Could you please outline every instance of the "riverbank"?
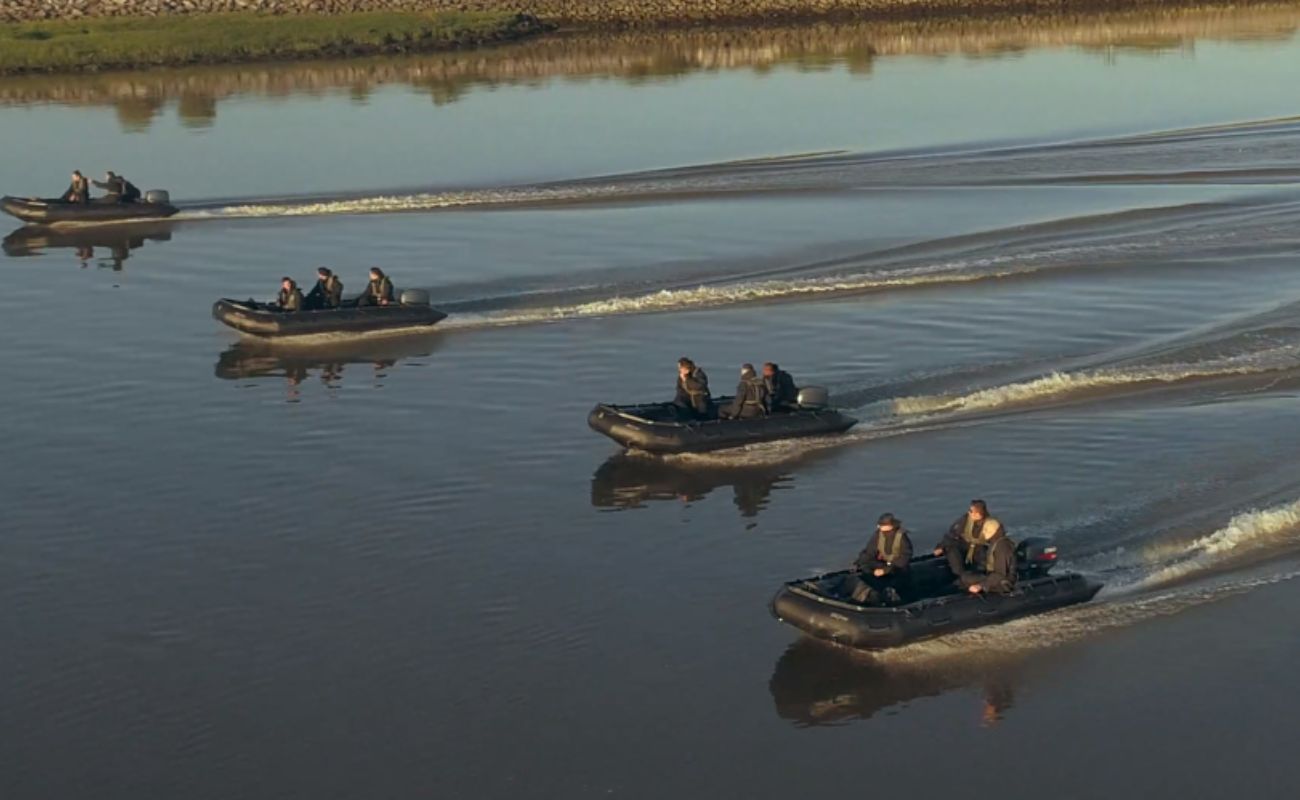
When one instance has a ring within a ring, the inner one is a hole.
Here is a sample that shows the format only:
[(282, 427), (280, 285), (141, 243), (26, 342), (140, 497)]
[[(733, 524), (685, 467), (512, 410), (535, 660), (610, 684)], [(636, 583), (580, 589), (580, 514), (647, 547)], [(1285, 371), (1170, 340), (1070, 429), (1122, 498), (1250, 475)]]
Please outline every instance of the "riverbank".
[(0, 25), (0, 74), (90, 71), (152, 67), (303, 59), (437, 51), (513, 41), (546, 31), (551, 27), (532, 16), (506, 11), (442, 11), (438, 12), (372, 12), (338, 15), (268, 15), (251, 13), (187, 14), (139, 17), (98, 17)]
[(1297, 7), (1297, 1), (1255, 0), (1219, 3), (1188, 0), (72, 0), (55, 5), (51, 0), (0, 0), (0, 74), (87, 72), (155, 67), (315, 59), (440, 51), (519, 41), (557, 29), (603, 37), (659, 29), (716, 26), (757, 29), (783, 24), (843, 21), (865, 24), (911, 22), (926, 24), (957, 20), (1004, 20), (1021, 22), (1086, 14), (1153, 12), (1176, 9), (1220, 9)]

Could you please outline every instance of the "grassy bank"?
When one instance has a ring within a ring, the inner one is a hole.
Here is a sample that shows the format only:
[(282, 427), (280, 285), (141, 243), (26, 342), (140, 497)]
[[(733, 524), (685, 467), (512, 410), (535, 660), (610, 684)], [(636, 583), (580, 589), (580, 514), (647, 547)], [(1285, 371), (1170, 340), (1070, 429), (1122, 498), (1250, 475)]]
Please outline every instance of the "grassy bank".
[(0, 24), (0, 74), (78, 71), (388, 53), (429, 51), (519, 39), (545, 30), (544, 24), (533, 18), (508, 12), (377, 12), (324, 16), (273, 16), (247, 13), (141, 18), (89, 18), (67, 21)]

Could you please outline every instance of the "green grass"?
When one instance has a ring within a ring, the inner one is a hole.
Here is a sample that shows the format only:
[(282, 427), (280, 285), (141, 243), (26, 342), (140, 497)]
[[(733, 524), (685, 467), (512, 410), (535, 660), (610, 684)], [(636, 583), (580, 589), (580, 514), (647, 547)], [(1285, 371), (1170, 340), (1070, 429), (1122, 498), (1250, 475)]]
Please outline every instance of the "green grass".
[(331, 16), (323, 15), (274, 16), (248, 13), (142, 18), (92, 18), (69, 21), (0, 24), (0, 73), (49, 72), (282, 59), (440, 49), (520, 38), (543, 29), (539, 22), (510, 13), (433, 12), (373, 12)]

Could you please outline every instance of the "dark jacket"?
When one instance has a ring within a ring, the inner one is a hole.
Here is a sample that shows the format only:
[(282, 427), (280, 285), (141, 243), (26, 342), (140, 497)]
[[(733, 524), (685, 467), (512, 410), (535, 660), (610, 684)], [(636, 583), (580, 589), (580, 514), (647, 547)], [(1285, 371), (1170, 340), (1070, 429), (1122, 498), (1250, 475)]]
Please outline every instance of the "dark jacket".
[(130, 180), (121, 179), (123, 187), (121, 198), (123, 202), (135, 202), (140, 200), (142, 196), (141, 192)]
[(277, 295), (277, 305), (281, 311), (290, 312), (296, 312), (302, 310), (303, 300), (303, 295), (296, 285), (290, 289), (286, 290), (282, 288)]
[(332, 309), (338, 308), (341, 304), (343, 285), (337, 275), (332, 274), (327, 278), (318, 280), (313, 288), (306, 297), (306, 304), (307, 308)]
[(105, 190), (109, 199), (120, 199), (125, 193), (126, 180), (119, 176), (114, 176), (105, 181), (92, 181), (95, 186)]
[(1000, 594), (1010, 592), (1015, 586), (1017, 575), (1015, 543), (1000, 529), (993, 537), (978, 548), (977, 563), (971, 565), (961, 577), (961, 582), (966, 586), (979, 585), (987, 592)]
[(359, 301), (359, 305), (379, 305), (383, 301), (393, 302), (394, 289), (390, 279), (386, 275), (376, 279), (369, 280), (365, 291)]
[(875, 531), (866, 546), (860, 553), (854, 563), (854, 568), (863, 572), (871, 572), (878, 568), (886, 569), (886, 574), (903, 572), (908, 569), (913, 553), (913, 548), (908, 531), (900, 528), (889, 534), (883, 536), (879, 530)]
[(798, 400), (798, 390), (790, 374), (782, 370), (778, 370), (771, 378), (764, 377), (764, 382), (769, 395), (769, 406), (771, 410), (781, 410), (796, 407)]
[(756, 376), (742, 378), (737, 387), (735, 397), (729, 405), (720, 411), (720, 416), (729, 419), (751, 419), (765, 416), (768, 409), (768, 396), (767, 389), (762, 379)]
[(685, 379), (678, 377), (675, 397), (673, 402), (677, 407), (690, 412), (699, 417), (705, 417), (710, 413), (712, 401), (706, 373), (697, 366)]

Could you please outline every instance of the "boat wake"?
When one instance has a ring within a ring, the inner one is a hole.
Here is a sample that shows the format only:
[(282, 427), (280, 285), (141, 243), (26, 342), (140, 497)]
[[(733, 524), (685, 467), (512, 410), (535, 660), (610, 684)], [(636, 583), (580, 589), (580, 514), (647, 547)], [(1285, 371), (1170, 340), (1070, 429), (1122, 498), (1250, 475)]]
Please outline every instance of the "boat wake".
[(184, 209), (179, 220), (390, 213), (474, 208), (495, 209), (601, 205), (789, 193), (832, 193), (861, 190), (1046, 185), (1278, 185), (1300, 183), (1300, 172), (1291, 156), (1300, 140), (1300, 118), (1281, 118), (1169, 131), (1056, 142), (994, 143), (964, 147), (867, 153), (833, 152), (797, 154), (514, 186), (456, 187), (363, 195), (298, 197), (204, 203)]

